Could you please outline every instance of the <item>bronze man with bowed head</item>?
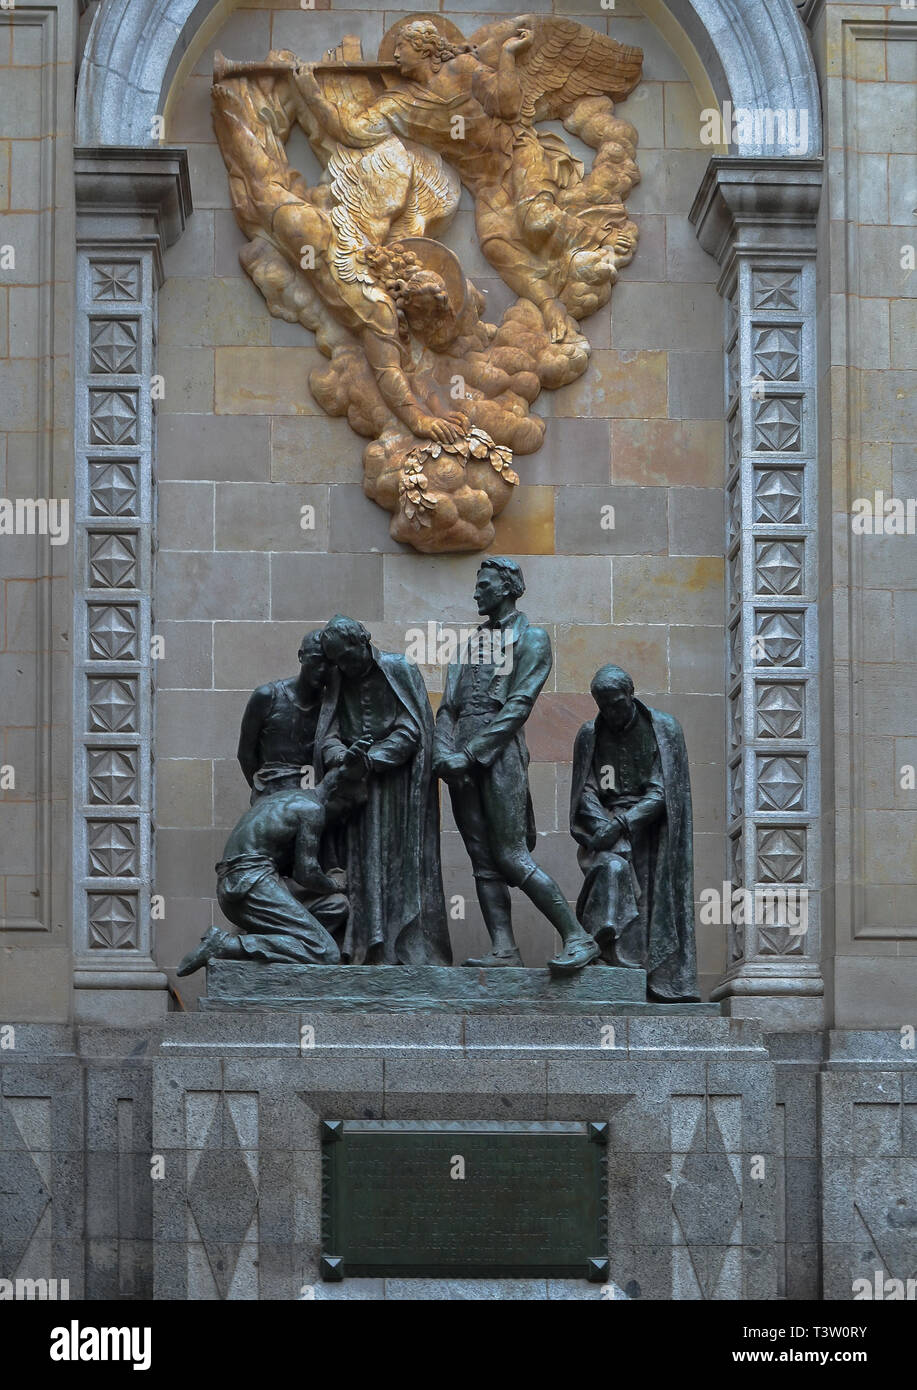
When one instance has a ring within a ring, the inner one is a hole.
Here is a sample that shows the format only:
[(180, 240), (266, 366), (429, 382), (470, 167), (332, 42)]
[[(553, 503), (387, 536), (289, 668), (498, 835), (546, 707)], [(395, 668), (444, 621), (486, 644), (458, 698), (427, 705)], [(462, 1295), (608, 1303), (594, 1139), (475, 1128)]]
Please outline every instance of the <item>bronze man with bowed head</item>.
[[(338, 878), (324, 872), (319, 865), (320, 841), (328, 828), (355, 809), (366, 798), (366, 742), (349, 749), (339, 765), (314, 791), (298, 788), (277, 790), (257, 798), (239, 820), (226, 843), (223, 860), (217, 865), (217, 897), (225, 917), (242, 931), (238, 936), (214, 926), (178, 966), (178, 976), (190, 975), (213, 957), (274, 963), (337, 965), (341, 955), (331, 933), (344, 931), (349, 909)], [(302, 890), (298, 897), (284, 879), (288, 877)]]
[(314, 742), (328, 666), (321, 644), (321, 632), (317, 630), (304, 635), (299, 650), (300, 671), (298, 675), (264, 684), (255, 690), (249, 699), (242, 719), (237, 756), (245, 778), (252, 790), (251, 803), (267, 793), (282, 789), (293, 789), (315, 784), (308, 774), (314, 765)]
[(651, 709), (635, 699), (633, 680), (623, 669), (609, 663), (597, 672), (590, 687), (599, 715), (582, 726), (575, 741), (571, 803), (571, 833), (579, 844), (578, 859), (586, 877), (577, 904), (577, 917), (601, 948), (604, 961), (610, 965), (641, 968), (647, 972), (647, 997), (662, 1002), (698, 1002), (694, 930), (692, 812), (688, 759), (681, 727), (672, 715)]
[(559, 886), (532, 858), (536, 835), (527, 771), (529, 759), (523, 727), (553, 666), (548, 632), (531, 625), (515, 605), (525, 588), (521, 568), (511, 559), (496, 556), (481, 563), (473, 597), (485, 620), (456, 663), (450, 664), (436, 720), (433, 771), (449, 784), (454, 815), (472, 863), (478, 898), (492, 943), (490, 954), (464, 963), (489, 967), (523, 965), (512, 931), (510, 886), (519, 887), (556, 928), (565, 945), (549, 964), (554, 974), (573, 974), (599, 956), (599, 948), (577, 922)]
[(319, 777), (344, 764), (352, 747), (362, 747), (368, 786), (366, 801), (341, 827), (326, 853), (345, 869), (351, 912), (341, 949), (342, 958), (350, 964), (452, 964), (440, 868), (438, 796), (431, 772), (432, 712), (421, 672), (400, 654), (380, 651), (360, 622), (338, 614), (322, 632), (322, 647), (331, 668), (316, 735), (316, 772)]

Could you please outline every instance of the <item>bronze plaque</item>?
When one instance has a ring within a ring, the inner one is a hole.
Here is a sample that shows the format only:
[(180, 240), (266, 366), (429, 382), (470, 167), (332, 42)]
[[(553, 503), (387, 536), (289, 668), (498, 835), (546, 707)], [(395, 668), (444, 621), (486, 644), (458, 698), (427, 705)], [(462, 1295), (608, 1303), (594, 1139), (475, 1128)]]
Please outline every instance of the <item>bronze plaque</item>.
[(465, 1121), (325, 1121), (323, 1128), (323, 1277), (398, 1275), (408, 1277), (607, 1277), (605, 1123)]

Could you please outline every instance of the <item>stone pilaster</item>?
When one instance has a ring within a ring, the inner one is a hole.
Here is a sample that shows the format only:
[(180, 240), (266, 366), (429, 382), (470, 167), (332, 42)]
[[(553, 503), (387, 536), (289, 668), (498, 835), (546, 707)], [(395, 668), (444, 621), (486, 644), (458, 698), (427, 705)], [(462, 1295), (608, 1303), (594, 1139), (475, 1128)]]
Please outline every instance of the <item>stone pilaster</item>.
[(155, 407), (156, 295), (162, 279), (162, 253), (178, 237), (192, 208), (185, 151), (101, 148), (76, 150), (77, 252), (75, 328), (74, 669), (74, 803), (73, 892), (74, 1010), (77, 1021), (139, 1022), (167, 1011), (166, 978), (152, 960), (153, 864), (152, 827), (152, 735), (154, 719), (151, 665)]
[(765, 1018), (771, 1027), (816, 1027), (821, 1020), (820, 826), (817, 601), (818, 596), (815, 223), (821, 185), (821, 160), (712, 158), (690, 214), (700, 241), (722, 267), (719, 287), (725, 301), (727, 585), (727, 880), (736, 888), (752, 889), (754, 909), (749, 915), (733, 910), (726, 974), (712, 996), (729, 1000), (732, 1013)]

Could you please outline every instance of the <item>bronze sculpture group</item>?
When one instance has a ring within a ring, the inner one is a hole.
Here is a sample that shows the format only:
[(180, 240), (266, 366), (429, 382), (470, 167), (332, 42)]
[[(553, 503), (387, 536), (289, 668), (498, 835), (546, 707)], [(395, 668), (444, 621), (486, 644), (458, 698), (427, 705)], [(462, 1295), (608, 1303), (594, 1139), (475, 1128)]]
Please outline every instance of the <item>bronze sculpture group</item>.
[[(215, 54), (212, 99), (215, 134), (227, 169), (235, 219), (247, 239), (239, 259), (273, 314), (312, 332), (326, 362), (308, 382), (320, 405), (365, 437), (364, 492), (394, 514), (390, 534), (427, 554), (485, 549), (494, 539), (493, 522), (518, 482), (513, 458), (538, 450), (546, 427), (531, 408), (540, 391), (564, 386), (584, 373), (591, 349), (580, 323), (608, 301), (620, 270), (632, 260), (639, 234), (624, 205), (639, 178), (636, 129), (614, 112), (641, 81), (643, 53), (570, 18), (530, 14), (488, 21), (467, 38), (446, 17), (399, 18), (383, 35), (375, 60), (365, 61), (359, 38), (348, 35), (318, 63), (278, 49), (262, 60), (234, 62)], [(302, 640), (299, 675), (259, 687), (245, 709), (237, 755), (252, 796), (218, 866), (218, 902), (239, 936), (213, 929), (179, 967), (188, 974), (214, 956), (318, 964), (451, 965), (440, 861), (438, 782), (444, 782), (471, 865), (490, 950), (464, 963), (486, 968), (522, 966), (512, 926), (511, 888), (524, 893), (562, 938), (550, 971), (568, 976), (595, 962), (645, 969), (651, 998), (696, 1000), (690, 786), (684, 740), (676, 720), (635, 700), (631, 678), (617, 667), (602, 667), (591, 686), (599, 713), (577, 735), (570, 823), (585, 880), (574, 912), (557, 883), (532, 856), (537, 845), (524, 726), (553, 666), (550, 637), (515, 607), (525, 582), (514, 560), (489, 556), (479, 569), (474, 596), (482, 622), (449, 666), (435, 720), (420, 671), (407, 657), (379, 650), (362, 624), (340, 615)], [(464, 191), (470, 196), (480, 251), (516, 298), (497, 325), (484, 321), (484, 297), (443, 240)], [(324, 172), (312, 188), (287, 160), (286, 144), (295, 126), (302, 130)], [(553, 120), (595, 152), (589, 171), (559, 133), (544, 126)]]
[(594, 962), (646, 970), (648, 997), (663, 1002), (696, 1001), (691, 800), (687, 755), (681, 728), (675, 718), (638, 702), (630, 676), (615, 665), (603, 666), (591, 682), (598, 715), (581, 728), (575, 742), (570, 822), (584, 879), (575, 914), (558, 885), (531, 856), (536, 844), (524, 726), (553, 666), (550, 637), (515, 607), (525, 588), (521, 568), (510, 558), (488, 557), (479, 568), (474, 596), (482, 621), (450, 665), (435, 721), (421, 673), (405, 656), (379, 650), (359, 621), (339, 615), (300, 644), (300, 675), (257, 688), (243, 716), (237, 757), (251, 789), (251, 805), (233, 829), (217, 868), (219, 905), (238, 935), (214, 926), (180, 964), (179, 975), (191, 974), (213, 957), (304, 964), (451, 965), (440, 864), (438, 779), (448, 786), (455, 820), (468, 853), (491, 950), (465, 965), (493, 968), (523, 966), (512, 929), (510, 888), (520, 889), (554, 926), (563, 945), (548, 964), (554, 976), (572, 975)]

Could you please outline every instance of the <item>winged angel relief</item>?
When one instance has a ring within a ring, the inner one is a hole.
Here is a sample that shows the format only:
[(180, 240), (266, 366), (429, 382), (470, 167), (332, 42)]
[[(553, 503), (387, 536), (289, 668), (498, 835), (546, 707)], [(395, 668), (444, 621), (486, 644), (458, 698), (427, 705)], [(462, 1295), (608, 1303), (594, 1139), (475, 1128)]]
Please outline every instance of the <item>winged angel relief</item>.
[[(364, 452), (364, 492), (391, 513), (391, 536), (427, 553), (484, 549), (494, 537), (493, 518), (503, 510), (518, 480), (511, 463), (541, 447), (545, 423), (529, 409), (542, 389), (557, 389), (584, 373), (591, 348), (577, 325), (607, 302), (621, 266), (632, 260), (638, 231), (625, 212), (625, 199), (640, 177), (635, 158), (637, 131), (613, 109), (640, 82), (642, 53), (568, 19), (528, 16), (486, 24), (466, 40), (450, 21), (436, 16), (404, 20), (384, 36), (376, 62), (363, 62), (358, 38), (350, 38), (318, 64), (302, 62), (289, 51), (272, 51), (264, 62), (234, 63), (217, 54), (213, 86), (214, 127), (228, 169), (236, 219), (249, 240), (240, 259), (274, 315), (311, 330), (328, 363), (312, 371), (309, 385), (319, 404), (370, 441)], [(497, 325), (484, 320), (484, 297), (439, 238), (455, 215), (463, 185), (472, 197), (481, 252), (517, 297)], [(318, 185), (310, 188), (286, 159), (285, 144), (295, 123), (303, 129), (324, 171)], [(589, 173), (560, 136), (536, 126), (553, 119), (595, 151)]]

